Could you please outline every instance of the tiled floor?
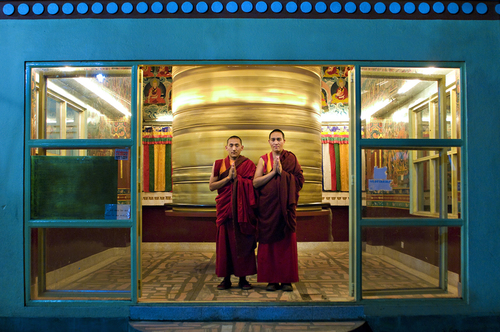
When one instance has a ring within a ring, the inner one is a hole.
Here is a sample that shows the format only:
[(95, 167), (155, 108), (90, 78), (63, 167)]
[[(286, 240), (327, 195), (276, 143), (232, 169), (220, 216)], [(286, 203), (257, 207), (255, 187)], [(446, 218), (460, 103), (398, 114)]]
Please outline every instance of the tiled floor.
[[(299, 272), (300, 282), (294, 284), (293, 292), (269, 292), (265, 290), (266, 284), (256, 282), (256, 275), (248, 277), (254, 288), (250, 290), (242, 290), (237, 287), (237, 278), (233, 276), (233, 288), (226, 290), (217, 290), (217, 286), (222, 279), (215, 276), (215, 244), (182, 245), (168, 244), (143, 246), (142, 259), (142, 296), (139, 301), (159, 303), (170, 302), (296, 302), (347, 302), (355, 300), (349, 296), (349, 255), (347, 246), (336, 243), (299, 243)], [(456, 289), (445, 292), (437, 290), (437, 281), (389, 259), (385, 256), (363, 253), (363, 271), (362, 284), (365, 298), (389, 297), (410, 298), (457, 297)], [(73, 276), (68, 282), (60, 282), (57, 290), (63, 291), (74, 290), (105, 290), (117, 292), (126, 291), (122, 294), (130, 297), (130, 258), (115, 258), (96, 266), (95, 270)]]
[(221, 291), (216, 288), (222, 279), (215, 276), (215, 256), (213, 252), (158, 252), (144, 251), (143, 256), (143, 295), (142, 300), (165, 301), (192, 301), (251, 302), (286, 301), (300, 302), (305, 301), (346, 301), (350, 300), (348, 292), (348, 255), (347, 251), (333, 253), (324, 251), (301, 252), (299, 260), (299, 277), (301, 282), (294, 284), (294, 292), (266, 292), (266, 283), (257, 283), (255, 275), (248, 278), (254, 289), (247, 291), (242, 290), (237, 287), (238, 279), (232, 276), (233, 287), (228, 290)]
[[(265, 290), (266, 283), (256, 283), (256, 276), (251, 276), (247, 279), (253, 284), (254, 288), (248, 291), (242, 290), (237, 287), (238, 278), (232, 277), (233, 287), (228, 290), (217, 290), (216, 287), (222, 280), (215, 275), (215, 255), (213, 251), (143, 251), (143, 294), (141, 301), (165, 302), (184, 301), (255, 302), (311, 302), (332, 301), (342, 302), (354, 300), (349, 295), (349, 255), (347, 249), (335, 247), (329, 249), (322, 244), (319, 249), (313, 246), (301, 248), (299, 243), (299, 274), (300, 282), (294, 284), (294, 292), (269, 292)], [(415, 273), (409, 269), (398, 267), (383, 257), (363, 253), (363, 289), (385, 291), (385, 297), (419, 297), (435, 296), (446, 297), (455, 296), (451, 293), (445, 293), (429, 290), (437, 287), (437, 282), (429, 278), (422, 278), (421, 274)], [(400, 294), (393, 294), (396, 289), (401, 290)]]

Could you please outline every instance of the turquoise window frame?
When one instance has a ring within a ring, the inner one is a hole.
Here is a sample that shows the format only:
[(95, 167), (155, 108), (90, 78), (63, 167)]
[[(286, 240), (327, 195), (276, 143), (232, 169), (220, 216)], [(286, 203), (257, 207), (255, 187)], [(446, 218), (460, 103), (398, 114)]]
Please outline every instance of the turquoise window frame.
[[(137, 111), (138, 75), (139, 65), (213, 65), (217, 64), (242, 65), (323, 65), (327, 64), (350, 65), (354, 66), (353, 88), (355, 96), (350, 118), (350, 135), (350, 164), (357, 167), (350, 167), (350, 221), (349, 225), (350, 235), (349, 253), (350, 257), (350, 290), (355, 302), (318, 303), (322, 306), (336, 306), (385, 302), (390, 303), (411, 303), (434, 302), (456, 304), (469, 303), (468, 278), (468, 223), (467, 150), (466, 83), (465, 62), (403, 62), (360, 61), (189, 61), (162, 61), (81, 62), (32, 62), (26, 64), (25, 83), (25, 98), (24, 199), (25, 300), (27, 305), (38, 306), (47, 304), (63, 306), (92, 305), (138, 305), (139, 256), (140, 234), (136, 211), (139, 205), (137, 164), (140, 142), (138, 142), (140, 125)], [(125, 147), (131, 149), (131, 219), (122, 221), (96, 220), (30, 220), (30, 196), (31, 192), (29, 163), (30, 159), (30, 150), (35, 147), (46, 148), (104, 148)], [(121, 139), (91, 140), (87, 139), (49, 140), (31, 139), (30, 127), (31, 101), (31, 74), (33, 68), (63, 67), (61, 66), (110, 67), (131, 67), (132, 90), (131, 103), (131, 139)], [(31, 236), (31, 228), (62, 228), (60, 227), (87, 228), (130, 228), (131, 254), (131, 299), (126, 301), (92, 300), (31, 300), (30, 288)], [(362, 227), (409, 226), (461, 227), (461, 264), (462, 298), (451, 299), (363, 299), (361, 279), (361, 231)], [(460, 96), (461, 110), (461, 139), (361, 139), (361, 67), (429, 67), (460, 68), (460, 83), (463, 88)], [(413, 219), (375, 219), (361, 218), (362, 199), (361, 194), (361, 151), (365, 148), (406, 148), (410, 149), (416, 147), (461, 147), (461, 217), (457, 219), (431, 218), (419, 219), (417, 225)], [(204, 305), (199, 303), (189, 303), (181, 305), (194, 306)], [(278, 303), (274, 305), (290, 305)], [(163, 307), (170, 305), (162, 303)], [(171, 303), (176, 306), (180, 304)]]
[[(110, 304), (137, 303), (137, 288), (135, 280), (137, 280), (137, 271), (138, 257), (132, 253), (137, 252), (137, 217), (136, 213), (138, 201), (138, 189), (137, 172), (131, 171), (131, 218), (126, 220), (38, 220), (31, 220), (31, 198), (31, 169), (26, 165), (30, 165), (31, 149), (36, 148), (52, 149), (63, 148), (73, 149), (108, 148), (130, 148), (131, 162), (131, 170), (136, 170), (138, 149), (137, 140), (138, 125), (137, 108), (137, 95), (133, 92), (137, 91), (137, 63), (123, 62), (85, 62), (84, 67), (130, 67), (132, 84), (131, 93), (131, 139), (31, 139), (30, 119), (31, 115), (31, 89), (32, 69), (37, 68), (66, 67), (64, 66), (81, 67), (83, 63), (69, 62), (55, 62), (53, 63), (26, 63), (25, 100), (25, 142), (24, 161), (25, 165), (24, 172), (24, 240), (25, 294), (25, 304), (34, 306), (49, 303), (69, 305), (85, 302), (99, 304), (105, 303)], [(31, 232), (32, 228), (129, 228), (131, 245), (131, 300), (105, 300), (31, 300), (30, 272), (31, 254)]]
[[(355, 76), (354, 80), (355, 88), (355, 106), (351, 111), (350, 120), (354, 133), (350, 132), (350, 142), (351, 164), (357, 167), (350, 167), (350, 175), (351, 179), (350, 188), (350, 229), (353, 236), (350, 240), (350, 270), (351, 290), (356, 302), (363, 303), (371, 301), (395, 301), (384, 299), (380, 300), (362, 299), (362, 271), (361, 260), (362, 250), (361, 231), (363, 227), (425, 226), (444, 227), (461, 227), (461, 270), (462, 298), (456, 299), (432, 299), (436, 301), (451, 301), (451, 303), (469, 303), (468, 278), (468, 217), (467, 163), (467, 150), (466, 145), (467, 139), (466, 94), (466, 85), (465, 64), (461, 62), (410, 62), (370, 62), (356, 62), (354, 69)], [(461, 135), (460, 139), (376, 139), (362, 138), (361, 133), (361, 67), (428, 67), (430, 66), (441, 68), (460, 68), (460, 83), (461, 87), (460, 102), (461, 107), (460, 111), (461, 121), (460, 125)], [(363, 149), (384, 149), (443, 148), (456, 147), (461, 148), (461, 204), (462, 212), (460, 218), (456, 219), (437, 218), (407, 219), (400, 218), (396, 219), (380, 218), (362, 218), (360, 212), (362, 208), (362, 180), (361, 153)], [(396, 299), (396, 301), (413, 302), (420, 303), (429, 299)]]

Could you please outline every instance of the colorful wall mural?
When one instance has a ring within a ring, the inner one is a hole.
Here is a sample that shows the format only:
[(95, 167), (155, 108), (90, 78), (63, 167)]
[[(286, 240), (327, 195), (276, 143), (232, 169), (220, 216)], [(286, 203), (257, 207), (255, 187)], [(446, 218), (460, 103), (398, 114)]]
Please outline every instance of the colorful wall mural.
[(349, 71), (353, 68), (350, 66), (330, 66), (322, 68), (322, 73), (321, 91), (322, 95), (322, 120), (329, 122), (344, 122), (349, 121), (349, 84), (348, 79)]
[(171, 96), (172, 90), (172, 81), (171, 66), (143, 66), (143, 118), (145, 122), (152, 121), (172, 121), (172, 100)]

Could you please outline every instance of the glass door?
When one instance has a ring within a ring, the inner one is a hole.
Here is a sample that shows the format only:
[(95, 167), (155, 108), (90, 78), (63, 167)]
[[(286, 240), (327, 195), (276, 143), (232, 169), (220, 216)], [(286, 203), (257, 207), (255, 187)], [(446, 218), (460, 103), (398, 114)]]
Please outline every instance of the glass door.
[(51, 63), (50, 67), (28, 66), (28, 118), (26, 131), (25, 170), (25, 204), (26, 302), (49, 300), (131, 300), (131, 230), (134, 224), (135, 217), (131, 212), (132, 165), (131, 158), (134, 154), (131, 130), (131, 97), (132, 85), (130, 67), (81, 67), (55, 66)]
[[(464, 222), (460, 214), (460, 152), (463, 144), (460, 127), (460, 100), (455, 93), (460, 90), (460, 68), (396, 67), (358, 67), (358, 103), (351, 113), (356, 122), (355, 131), (351, 135), (355, 144), (351, 160), (356, 169), (351, 172), (355, 208), (351, 215), (353, 247), (352, 259), (355, 266), (351, 279), (355, 284), (356, 299), (367, 298), (406, 298), (437, 297), (454, 298), (461, 297), (463, 262), (461, 248)], [(380, 272), (392, 270), (392, 276)]]

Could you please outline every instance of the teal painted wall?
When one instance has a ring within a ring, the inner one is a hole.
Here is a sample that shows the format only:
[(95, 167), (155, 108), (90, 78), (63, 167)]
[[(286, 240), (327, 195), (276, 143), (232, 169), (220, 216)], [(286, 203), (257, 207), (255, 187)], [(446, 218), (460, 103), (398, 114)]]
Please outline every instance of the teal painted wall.
[(0, 268), (0, 317), (36, 317), (45, 316), (76, 317), (128, 317), (128, 307), (122, 306), (78, 308), (74, 306), (24, 307), (23, 260), (23, 162), (25, 61), (81, 61), (133, 60), (200, 61), (223, 60), (264, 61), (272, 62), (287, 60), (324, 60), (326, 64), (338, 61), (369, 60), (392, 61), (465, 61), (467, 84), (466, 88), (467, 104), (469, 187), (469, 277), (470, 303), (458, 306), (444, 305), (428, 302), (422, 305), (402, 305), (397, 302), (363, 303), (367, 316), (408, 314), (406, 315), (462, 314), (477, 315), (500, 314), (500, 295), (498, 254), (500, 250), (500, 202), (498, 167), (500, 160), (498, 149), (500, 145), (500, 99), (498, 94), (500, 66), (500, 21), (321, 20), (197, 19), (117, 19), (109, 20), (76, 19), (72, 20), (0, 20)]

